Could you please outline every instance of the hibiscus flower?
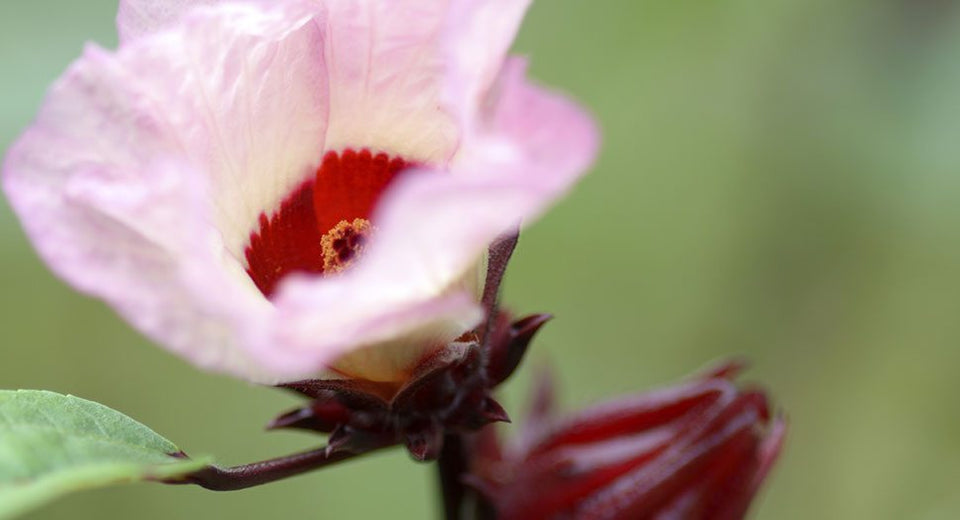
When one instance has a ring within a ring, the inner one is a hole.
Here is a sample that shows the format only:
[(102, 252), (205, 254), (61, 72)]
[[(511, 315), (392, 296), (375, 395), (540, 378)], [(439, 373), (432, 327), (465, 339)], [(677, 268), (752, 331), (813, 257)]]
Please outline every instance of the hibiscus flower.
[(529, 82), (524, 59), (506, 55), (529, 2), (522, 0), (298, 0), (245, 1), (123, 0), (118, 15), (120, 47), (112, 52), (91, 44), (53, 86), (35, 122), (11, 148), (3, 164), (3, 185), (34, 246), (56, 273), (79, 290), (105, 300), (142, 333), (198, 366), (266, 384), (320, 376), (400, 383), (410, 377), (418, 362), (477, 327), (485, 319), (480, 300), (487, 248), (500, 235), (536, 217), (571, 186), (590, 164), (598, 142), (591, 118), (567, 98)]

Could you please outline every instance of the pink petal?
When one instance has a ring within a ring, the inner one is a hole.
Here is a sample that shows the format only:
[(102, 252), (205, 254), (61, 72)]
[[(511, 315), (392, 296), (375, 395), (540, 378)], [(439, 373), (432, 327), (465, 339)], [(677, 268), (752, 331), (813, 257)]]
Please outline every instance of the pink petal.
[[(468, 123), (500, 68), (531, 0), (311, 0), (312, 9), (327, 19), (325, 55), (329, 73), (331, 120), (328, 150), (357, 149), (367, 148), (410, 160), (437, 164), (449, 158), (455, 151), (464, 123)], [(117, 18), (118, 32), (124, 42), (168, 28), (191, 9), (223, 3), (227, 0), (121, 0)], [(238, 0), (269, 5), (277, 0)]]
[(215, 5), (225, 0), (120, 0), (117, 17), (117, 27), (121, 43), (146, 35), (152, 34), (167, 28), (192, 7)]
[(386, 2), (373, 0), (317, 1), (321, 8), (329, 9), (325, 55), (329, 73), (331, 114), (328, 150), (368, 148), (416, 162), (439, 164), (452, 154), (458, 141), (457, 121), (441, 109), (441, 87), (445, 70), (439, 35), (447, 14), (448, 0), (397, 0)]
[(445, 95), (445, 102), (459, 114), (468, 128), (472, 126), (472, 118), (480, 109), (488, 90), (500, 72), (510, 48), (531, 0), (460, 0), (451, 2), (450, 12), (444, 34), (444, 47), (448, 60), (448, 79)]
[[(313, 52), (321, 37), (312, 18), (292, 9), (262, 12), (249, 6), (226, 6), (193, 15), (178, 30), (137, 40), (113, 54), (91, 46), (52, 89), (36, 122), (12, 148), (4, 164), (4, 188), (40, 253), (58, 274), (85, 292), (105, 299), (145, 334), (200, 365), (262, 382), (281, 377), (273, 368), (274, 358), (256, 358), (246, 343), (246, 329), (263, 327), (274, 311), (251, 284), (230, 247), (240, 243), (246, 235), (230, 236), (231, 225), (253, 216), (250, 206), (264, 205), (309, 168), (323, 142), (324, 94), (300, 85), (322, 85), (322, 60)], [(255, 107), (248, 100), (255, 92), (259, 99)], [(267, 185), (252, 185), (256, 179), (268, 179)], [(281, 156), (287, 164), (270, 163)]]

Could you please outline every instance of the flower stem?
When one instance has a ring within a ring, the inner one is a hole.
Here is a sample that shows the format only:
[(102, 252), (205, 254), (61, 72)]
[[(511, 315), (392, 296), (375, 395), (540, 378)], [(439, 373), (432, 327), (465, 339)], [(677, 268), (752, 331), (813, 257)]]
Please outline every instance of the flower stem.
[(188, 475), (172, 480), (163, 481), (168, 484), (194, 484), (210, 490), (219, 491), (233, 491), (258, 486), (301, 474), (328, 466), (374, 451), (395, 445), (395, 442), (385, 442), (371, 446), (360, 452), (340, 451), (331, 452), (325, 447), (273, 459), (226, 468), (215, 466), (209, 466)]
[(444, 515), (444, 520), (463, 520), (463, 504), (468, 491), (461, 480), (461, 476), (468, 470), (466, 456), (462, 437), (457, 434), (447, 434), (444, 439), (443, 446), (438, 462), (439, 477)]

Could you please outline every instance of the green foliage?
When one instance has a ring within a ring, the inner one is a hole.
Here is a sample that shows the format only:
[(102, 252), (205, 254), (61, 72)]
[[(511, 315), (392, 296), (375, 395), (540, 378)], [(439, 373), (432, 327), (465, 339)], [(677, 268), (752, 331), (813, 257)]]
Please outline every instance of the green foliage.
[(0, 391), (0, 519), (6, 519), (73, 491), (121, 483), (172, 478), (197, 470), (209, 461), (189, 460), (172, 456), (180, 451), (175, 445), (142, 424), (106, 406), (76, 397), (46, 391), (21, 390), (17, 391)]

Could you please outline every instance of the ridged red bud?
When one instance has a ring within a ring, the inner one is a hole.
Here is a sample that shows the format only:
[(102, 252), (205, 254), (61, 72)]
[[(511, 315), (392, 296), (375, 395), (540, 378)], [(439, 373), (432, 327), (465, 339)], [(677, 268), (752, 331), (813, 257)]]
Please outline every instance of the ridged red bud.
[(527, 428), (522, 436), (510, 445), (499, 444), (491, 427), (481, 434), (473, 449), (472, 474), (467, 478), (496, 507), (498, 520), (537, 519), (644, 520), (734, 520), (743, 518), (751, 501), (777, 457), (784, 438), (785, 424), (780, 418), (771, 421), (767, 400), (762, 391), (739, 389), (731, 380), (741, 367), (730, 362), (686, 383), (601, 404), (563, 418), (549, 415), (550, 390), (543, 385), (538, 391), (537, 425)]

